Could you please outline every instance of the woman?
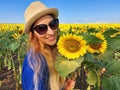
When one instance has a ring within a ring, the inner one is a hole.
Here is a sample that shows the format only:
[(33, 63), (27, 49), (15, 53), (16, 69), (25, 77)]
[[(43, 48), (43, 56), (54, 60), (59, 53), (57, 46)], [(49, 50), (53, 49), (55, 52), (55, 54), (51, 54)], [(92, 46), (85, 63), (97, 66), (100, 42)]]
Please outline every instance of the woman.
[(25, 33), (29, 34), (30, 48), (24, 60), (22, 70), (22, 84), (23, 90), (69, 90), (73, 89), (75, 84), (74, 80), (69, 80), (64, 82), (64, 79), (61, 78), (54, 67), (54, 63), (56, 59), (56, 49), (57, 33), (59, 24), (58, 15), (58, 10), (55, 8), (48, 8), (42, 3), (38, 1), (31, 3), (28, 7), (25, 12)]

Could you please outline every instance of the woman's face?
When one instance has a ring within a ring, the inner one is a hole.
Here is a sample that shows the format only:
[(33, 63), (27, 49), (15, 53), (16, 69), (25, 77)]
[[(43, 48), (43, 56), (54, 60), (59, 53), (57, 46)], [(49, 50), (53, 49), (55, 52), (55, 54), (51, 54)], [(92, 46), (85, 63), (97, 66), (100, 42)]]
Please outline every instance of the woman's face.
[(47, 25), (47, 29), (46, 33), (40, 34), (35, 30), (34, 31), (35, 36), (36, 36), (41, 43), (52, 46), (52, 45), (56, 44), (57, 38), (57, 29), (54, 29), (54, 30), (50, 28), (49, 24), (53, 19), (53, 17), (49, 15), (45, 15), (47, 16), (44, 16), (38, 19), (35, 23), (34, 27), (35, 27), (42, 24), (46, 24)]

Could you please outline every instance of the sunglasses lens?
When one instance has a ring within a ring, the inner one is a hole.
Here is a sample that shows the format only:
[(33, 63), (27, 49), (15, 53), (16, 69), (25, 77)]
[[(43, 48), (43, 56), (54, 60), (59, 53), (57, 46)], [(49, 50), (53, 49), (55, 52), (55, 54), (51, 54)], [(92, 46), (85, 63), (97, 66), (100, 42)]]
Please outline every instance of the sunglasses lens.
[(50, 28), (54, 30), (58, 28), (59, 24), (59, 20), (57, 19), (55, 19), (49, 23)]
[(47, 25), (43, 24), (39, 25), (34, 28), (39, 34), (45, 34), (46, 33), (48, 28), (47, 29)]
[[(45, 34), (47, 32), (48, 28), (49, 27), (45, 24), (41, 24), (36, 26), (32, 29), (34, 29), (40, 34)], [(49, 24), (49, 26), (52, 30), (56, 30), (58, 28), (59, 24), (59, 20), (57, 19), (52, 20)]]

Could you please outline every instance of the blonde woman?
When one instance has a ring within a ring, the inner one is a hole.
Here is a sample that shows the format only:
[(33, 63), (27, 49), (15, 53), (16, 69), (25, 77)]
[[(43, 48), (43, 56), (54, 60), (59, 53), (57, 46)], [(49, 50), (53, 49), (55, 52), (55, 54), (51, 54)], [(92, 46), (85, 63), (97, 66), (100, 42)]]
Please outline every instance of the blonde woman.
[(29, 5), (25, 12), (25, 33), (29, 35), (30, 48), (27, 53), (23, 63), (22, 72), (22, 86), (23, 90), (69, 90), (73, 89), (75, 84), (74, 80), (73, 80), (63, 81), (65, 80), (61, 78), (57, 72), (54, 67), (54, 63), (56, 60), (56, 51), (57, 33), (59, 25), (58, 14), (58, 10), (55, 8), (48, 8), (42, 3), (38, 1), (35, 1)]

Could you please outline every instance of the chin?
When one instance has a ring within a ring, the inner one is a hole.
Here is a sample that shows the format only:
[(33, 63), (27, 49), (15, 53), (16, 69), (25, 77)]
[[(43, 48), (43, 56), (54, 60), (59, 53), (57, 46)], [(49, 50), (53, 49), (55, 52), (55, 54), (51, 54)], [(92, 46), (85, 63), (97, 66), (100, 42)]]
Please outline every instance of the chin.
[(48, 45), (52, 46), (56, 44), (57, 43), (49, 43)]
[(54, 42), (49, 42), (48, 45), (52, 46), (56, 44), (56, 41), (52, 41)]

